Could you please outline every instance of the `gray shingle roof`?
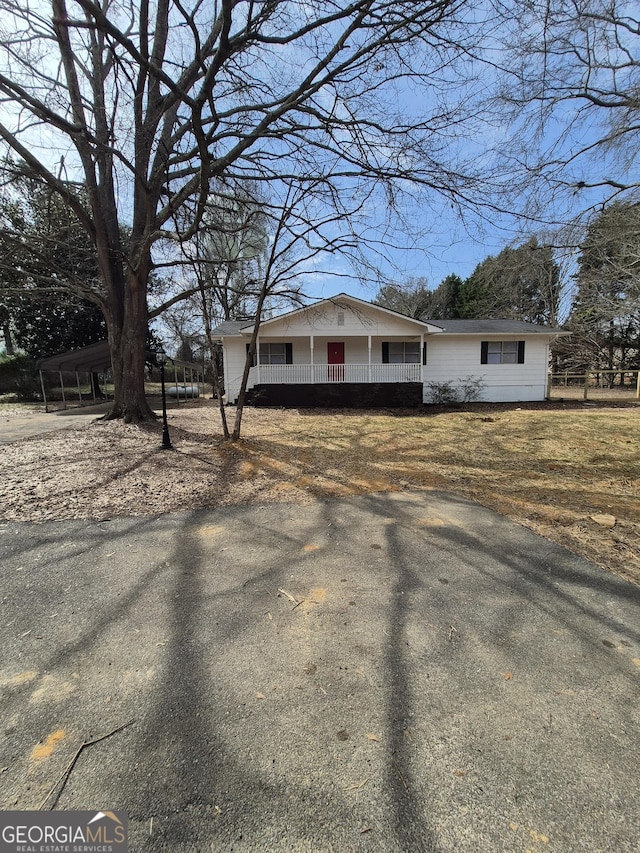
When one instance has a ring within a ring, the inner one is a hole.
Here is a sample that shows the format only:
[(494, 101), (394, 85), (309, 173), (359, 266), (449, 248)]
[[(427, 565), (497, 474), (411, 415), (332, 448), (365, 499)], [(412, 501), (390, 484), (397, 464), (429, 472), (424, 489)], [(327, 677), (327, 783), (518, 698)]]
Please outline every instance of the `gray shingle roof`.
[(543, 326), (521, 321), (513, 320), (470, 319), (466, 320), (451, 319), (447, 320), (427, 321), (441, 328), (445, 333), (458, 334), (470, 333), (483, 334), (547, 334), (560, 332), (560, 330), (547, 326)]
[(239, 335), (242, 329), (252, 326), (254, 321), (251, 319), (247, 319), (243, 320), (230, 320), (224, 321), (212, 330), (212, 335), (223, 336), (228, 336)]
[[(423, 322), (442, 329), (444, 333), (457, 334), (562, 334), (561, 330), (553, 327), (538, 325), (521, 321), (500, 319), (432, 320), (427, 319)], [(240, 335), (241, 330), (250, 328), (253, 324), (253, 319), (223, 321), (213, 330), (212, 334), (218, 337)], [(305, 309), (296, 309), (294, 313)], [(281, 318), (275, 316), (274, 321)], [(387, 312), (396, 314), (398, 312)]]

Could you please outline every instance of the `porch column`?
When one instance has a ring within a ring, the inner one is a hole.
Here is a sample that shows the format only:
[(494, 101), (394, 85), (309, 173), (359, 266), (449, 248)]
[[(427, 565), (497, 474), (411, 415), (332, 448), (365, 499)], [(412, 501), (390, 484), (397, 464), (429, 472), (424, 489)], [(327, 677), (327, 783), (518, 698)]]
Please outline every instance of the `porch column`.
[(420, 337), (420, 346), (419, 357), (420, 373), (421, 381), (424, 382), (423, 358), (424, 348), (424, 333), (422, 333)]
[(368, 334), (368, 382), (371, 383), (371, 367), (372, 345), (372, 336)]
[(309, 339), (310, 343), (310, 363), (311, 383), (315, 384), (314, 358), (314, 336), (310, 335)]

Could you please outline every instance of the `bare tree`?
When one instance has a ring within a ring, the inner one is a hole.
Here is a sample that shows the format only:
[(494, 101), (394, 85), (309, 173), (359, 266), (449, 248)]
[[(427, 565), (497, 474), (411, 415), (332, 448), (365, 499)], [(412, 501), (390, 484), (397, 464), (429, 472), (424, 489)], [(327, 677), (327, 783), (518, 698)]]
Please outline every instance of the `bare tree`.
[(429, 290), (426, 278), (422, 277), (417, 278), (411, 277), (405, 282), (393, 285), (385, 285), (381, 287), (376, 296), (375, 303), (387, 308), (416, 319), (425, 320), (430, 318), (429, 310), (433, 291)]
[[(323, 280), (330, 274), (334, 279), (341, 275), (331, 268), (331, 260), (335, 254), (355, 266), (364, 263), (365, 248), (359, 237), (368, 214), (371, 191), (353, 184), (348, 193), (338, 193), (332, 179), (323, 176), (312, 179), (290, 179), (271, 183), (271, 197), (255, 196), (251, 207), (260, 209), (260, 228), (247, 237), (248, 243), (259, 250), (260, 263), (254, 269), (255, 279), (235, 279), (224, 271), (223, 258), (208, 257), (203, 264), (201, 253), (193, 261), (201, 288), (203, 318), (212, 347), (213, 343), (209, 305), (212, 292), (223, 284), (226, 289), (224, 305), (229, 305), (239, 298), (244, 307), (250, 307), (250, 317), (246, 317), (248, 326), (253, 325), (238, 395), (233, 431), (228, 431), (224, 409), (220, 407), (224, 437), (235, 441), (239, 439), (250, 371), (255, 361), (258, 332), (265, 314), (280, 308), (300, 306), (306, 302), (302, 282), (312, 276)], [(209, 278), (211, 263), (218, 276), (212, 289)], [(233, 257), (226, 261), (231, 268), (236, 262)], [(254, 252), (249, 250), (246, 258), (251, 258)]]
[[(261, 2), (149, 0), (51, 0), (51, 7), (22, 0), (0, 0), (0, 96), (4, 108), (0, 134), (10, 152), (71, 207), (96, 250), (100, 274), (99, 301), (107, 322), (114, 374), (115, 402), (110, 416), (136, 420), (152, 416), (144, 397), (144, 358), (149, 279), (164, 241), (188, 240), (199, 231), (213, 181), (222, 175), (268, 182), (281, 177), (299, 179), (331, 176), (335, 180), (377, 182), (391, 208), (403, 192), (424, 189), (463, 207), (475, 203), (471, 193), (482, 184), (477, 153), (468, 167), (450, 140), (463, 137), (465, 123), (480, 120), (469, 90), (456, 69), (456, 60), (466, 57), (482, 23), (477, 14), (464, 21), (465, 4), (456, 0), (433, 0), (427, 3), (384, 0), (319, 0), (313, 4), (295, 0)], [(412, 101), (401, 103), (402, 85), (411, 85)]]
[(214, 395), (218, 402), (224, 439), (231, 439), (224, 407), (222, 381), (219, 370), (220, 346), (213, 336), (213, 328), (219, 321), (245, 318), (248, 322), (254, 319), (254, 311), (263, 263), (266, 259), (269, 239), (266, 215), (263, 210), (264, 202), (256, 187), (241, 182), (217, 181), (215, 189), (208, 199), (200, 230), (193, 239), (181, 245), (182, 251), (181, 268), (192, 273), (196, 283), (193, 295), (180, 301), (163, 312), (163, 321), (181, 331), (187, 326), (202, 328), (209, 352)]
[(632, 0), (532, 0), (526, 4), (504, 4), (506, 45), (500, 57), (502, 68), (501, 116), (505, 103), (510, 109), (514, 132), (507, 151), (511, 185), (522, 201), (526, 189), (537, 205), (528, 209), (540, 220), (563, 222), (563, 218), (590, 210), (596, 205), (621, 194), (636, 193), (640, 188), (637, 160), (640, 143), (640, 17), (637, 3)]

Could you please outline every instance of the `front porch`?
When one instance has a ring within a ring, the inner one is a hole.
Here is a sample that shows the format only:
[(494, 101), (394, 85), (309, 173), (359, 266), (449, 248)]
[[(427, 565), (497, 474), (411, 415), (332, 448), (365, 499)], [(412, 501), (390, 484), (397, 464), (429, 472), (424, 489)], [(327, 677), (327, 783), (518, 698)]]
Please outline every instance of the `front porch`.
[(415, 363), (391, 364), (370, 363), (362, 364), (328, 364), (258, 364), (250, 369), (248, 388), (258, 385), (310, 385), (334, 383), (361, 384), (375, 384), (390, 383), (397, 384), (422, 382), (422, 365)]

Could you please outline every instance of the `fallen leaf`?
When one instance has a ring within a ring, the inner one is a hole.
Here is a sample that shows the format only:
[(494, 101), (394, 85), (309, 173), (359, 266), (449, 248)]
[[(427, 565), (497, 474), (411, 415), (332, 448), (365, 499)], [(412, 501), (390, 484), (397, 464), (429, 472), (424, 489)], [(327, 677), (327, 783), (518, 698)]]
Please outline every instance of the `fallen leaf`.
[(370, 741), (379, 742), (379, 741), (378, 737), (374, 734), (370, 733), (367, 733), (366, 736)]
[(510, 672), (506, 672), (504, 675), (504, 680), (511, 680), (513, 677), (512, 673)]
[(459, 769), (455, 771), (455, 776), (460, 777), (462, 777), (466, 775), (466, 771), (464, 771)]
[(257, 698), (262, 700), (266, 699), (266, 697), (263, 693), (259, 692), (257, 692), (256, 695)]
[(597, 513), (589, 516), (591, 520), (595, 522), (599, 525), (604, 527), (611, 528), (615, 527), (616, 523), (616, 517), (610, 514), (602, 513)]
[(347, 786), (346, 790), (350, 791), (351, 790), (358, 790), (365, 786), (367, 784), (368, 780), (367, 778), (360, 783), (349, 786)]

